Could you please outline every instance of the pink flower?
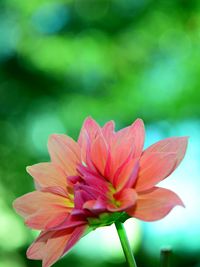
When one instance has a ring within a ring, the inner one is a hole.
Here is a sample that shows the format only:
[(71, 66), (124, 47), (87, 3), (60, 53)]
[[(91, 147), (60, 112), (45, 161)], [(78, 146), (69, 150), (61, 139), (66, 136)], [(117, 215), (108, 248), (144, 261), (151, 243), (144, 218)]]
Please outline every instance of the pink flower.
[(117, 132), (114, 131), (114, 122), (110, 121), (101, 128), (92, 118), (87, 118), (83, 125), (77, 142), (65, 135), (52, 135), (49, 140), (48, 147), (51, 159), (51, 163), (40, 163), (27, 168), (27, 170), (35, 180), (36, 191), (27, 194), (14, 201), (14, 209), (25, 218), (25, 223), (31, 228), (41, 230), (41, 234), (26, 252), (29, 259), (41, 259), (44, 267), (49, 267), (68, 251), (81, 237), (97, 227), (104, 225), (109, 225), (118, 220), (123, 222), (131, 216), (146, 221), (159, 220), (165, 216), (177, 205), (183, 205), (181, 199), (173, 192), (167, 189), (156, 187), (157, 183), (169, 176), (176, 168), (184, 157), (187, 144), (187, 137), (178, 137), (168, 138), (156, 143), (143, 151), (144, 138), (145, 134), (144, 127), (142, 120), (138, 119), (130, 126)]

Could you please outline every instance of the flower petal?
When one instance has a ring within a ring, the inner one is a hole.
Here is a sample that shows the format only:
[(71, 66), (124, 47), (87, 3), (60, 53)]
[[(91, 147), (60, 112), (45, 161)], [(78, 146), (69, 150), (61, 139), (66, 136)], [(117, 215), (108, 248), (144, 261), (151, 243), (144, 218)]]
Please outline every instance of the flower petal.
[(71, 203), (66, 198), (56, 195), (47, 192), (43, 192), (35, 191), (30, 193), (29, 193), (22, 196), (18, 198), (13, 202), (13, 206), (15, 209), (21, 216), (26, 217), (36, 212), (42, 208), (49, 208), (54, 207), (61, 208), (65, 208), (67, 209)]
[(112, 183), (116, 172), (117, 171), (122, 168), (123, 165), (131, 158), (139, 158), (142, 152), (144, 141), (144, 126), (142, 120), (138, 119), (130, 126), (121, 130), (115, 134), (110, 144), (110, 149), (111, 157), (110, 161), (109, 176)]
[(53, 194), (46, 192), (42, 192), (36, 191), (27, 194), (19, 198), (14, 201), (13, 206), (19, 214), (25, 218), (25, 222), (28, 226), (33, 228), (42, 230), (48, 228), (49, 224), (51, 227), (61, 223), (68, 215), (72, 208), (70, 203), (68, 199), (58, 195)]
[(70, 214), (70, 216), (66, 217), (66, 219), (60, 224), (56, 226), (51, 228), (51, 230), (62, 230), (70, 228), (73, 228), (81, 225), (85, 225), (86, 223), (85, 216), (78, 215), (74, 215)]
[(110, 121), (108, 122), (102, 127), (102, 131), (103, 135), (107, 142), (108, 143), (110, 143), (111, 142), (114, 135), (115, 124), (114, 121)]
[(57, 231), (54, 234), (47, 242), (45, 248), (45, 253), (43, 259), (43, 267), (49, 267), (53, 265), (56, 261), (71, 249), (84, 234), (87, 228), (87, 226), (82, 226), (72, 229)]
[(84, 142), (85, 136), (85, 132), (87, 132), (88, 136), (88, 137), (90, 141), (95, 139), (97, 135), (101, 130), (100, 131), (100, 127), (97, 122), (90, 117), (87, 117), (82, 126), (78, 140), (78, 144), (79, 143), (81, 147), (83, 142)]
[(115, 174), (117, 170), (121, 168), (129, 159), (133, 157), (134, 148), (133, 143), (133, 137), (129, 138), (120, 139), (116, 137), (112, 140), (112, 143), (110, 149), (110, 153), (111, 155), (109, 159), (110, 160), (109, 175), (113, 179)]
[(188, 137), (173, 137), (171, 138), (167, 138), (156, 143), (147, 148), (144, 152), (145, 153), (154, 152), (171, 153), (171, 152), (176, 153), (176, 166), (175, 164), (174, 169), (177, 167), (183, 158), (185, 154), (187, 146), (188, 141)]
[(74, 230), (70, 236), (64, 250), (64, 254), (65, 254), (76, 244), (79, 239), (88, 233), (87, 231), (89, 230), (89, 226), (87, 225), (84, 225), (76, 227), (75, 226)]
[(99, 198), (100, 199), (94, 200), (90, 200), (84, 203), (83, 208), (88, 210), (92, 212), (94, 213), (92, 214), (96, 214), (101, 213), (106, 211), (106, 202)]
[(95, 166), (102, 175), (104, 175), (106, 165), (108, 158), (108, 147), (104, 138), (102, 135), (99, 135), (94, 141), (91, 146), (91, 151), (90, 156), (91, 154), (91, 159)]
[(51, 238), (47, 240), (47, 242), (45, 246), (43, 259), (42, 263), (42, 267), (49, 267), (53, 265), (57, 260), (63, 256), (65, 247), (68, 241), (68, 240), (73, 232), (72, 228), (67, 230), (55, 231)]
[(117, 208), (116, 206), (111, 204), (107, 205), (107, 209), (112, 212), (125, 211), (130, 208), (134, 206), (136, 202), (137, 198), (137, 194), (135, 190), (131, 188), (127, 188), (123, 190), (119, 193), (116, 193), (114, 196), (117, 202), (119, 202), (119, 204)]
[(27, 253), (27, 258), (37, 260), (41, 260), (44, 256), (44, 252), (45, 246), (47, 242), (48, 239), (52, 236), (54, 232), (50, 231), (46, 232), (41, 232), (39, 236), (32, 244), (28, 249), (26, 255)]
[(100, 191), (101, 194), (107, 194), (108, 189), (108, 185), (109, 185), (105, 179), (98, 173), (96, 171), (96, 173), (92, 171), (86, 167), (82, 165), (80, 165), (79, 167), (78, 165), (78, 170), (81, 176), (84, 181), (84, 183), (94, 188), (95, 188)]
[(150, 189), (165, 178), (170, 175), (173, 170), (176, 163), (176, 154), (174, 153), (168, 153), (151, 152), (147, 153), (144, 153), (141, 158), (140, 163), (140, 167), (138, 176), (135, 187), (138, 193), (139, 192), (144, 191)]
[(133, 158), (128, 161), (123, 165), (122, 164), (122, 168), (119, 168), (117, 172), (116, 172), (113, 180), (113, 184), (117, 191), (119, 191), (125, 187), (132, 187), (135, 182), (138, 173), (139, 163), (137, 158)]
[(66, 188), (67, 184), (66, 180), (66, 176), (62, 170), (53, 164), (49, 162), (50, 163), (41, 163), (30, 166), (27, 167), (27, 172), (32, 176), (39, 186), (40, 187), (48, 187), (59, 186), (63, 188)]
[(40, 191), (44, 192), (48, 192), (59, 195), (64, 197), (68, 197), (69, 195), (66, 189), (63, 188), (58, 186), (52, 186), (48, 187), (40, 188)]
[(65, 135), (61, 134), (55, 134), (50, 136), (48, 144), (48, 148), (51, 158), (51, 159), (54, 164), (62, 169), (66, 175), (70, 175), (71, 176), (76, 175), (76, 167), (77, 165), (80, 161), (80, 148), (78, 144), (71, 138)]
[(86, 165), (87, 165), (87, 161), (90, 150), (90, 145), (91, 145), (89, 137), (87, 131), (84, 129), (83, 128), (81, 135), (81, 140), (80, 144), (81, 150), (81, 162), (82, 162)]
[(129, 144), (131, 145), (129, 146), (134, 146), (134, 157), (139, 157), (141, 154), (143, 149), (145, 134), (144, 124), (142, 120), (141, 119), (137, 119), (132, 125), (123, 129), (118, 132), (117, 133), (117, 137), (120, 139), (130, 139), (131, 142), (133, 137), (133, 142)]
[(176, 205), (179, 205), (184, 206), (184, 205), (180, 198), (173, 192), (167, 189), (156, 187), (151, 190), (147, 191), (146, 193), (140, 194), (138, 195), (138, 199), (136, 205), (132, 208), (128, 210), (127, 211), (128, 214), (133, 217), (140, 219), (144, 221), (152, 221), (159, 220), (166, 216)]
[(61, 212), (62, 211), (57, 212), (59, 211), (53, 213), (53, 211), (43, 209), (30, 216), (25, 220), (25, 224), (31, 228), (33, 229), (40, 230), (48, 230), (56, 227), (56, 226), (61, 224), (66, 218), (70, 214), (65, 211)]

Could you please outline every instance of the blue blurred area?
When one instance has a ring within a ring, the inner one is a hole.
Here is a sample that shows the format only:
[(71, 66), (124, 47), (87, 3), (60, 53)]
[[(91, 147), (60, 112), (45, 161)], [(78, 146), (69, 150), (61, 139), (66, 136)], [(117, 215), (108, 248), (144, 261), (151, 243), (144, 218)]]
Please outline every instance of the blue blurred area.
[(70, 19), (70, 15), (67, 6), (57, 3), (48, 3), (39, 7), (33, 15), (32, 21), (35, 28), (39, 33), (44, 34), (54, 34), (58, 32), (67, 24)]
[[(142, 223), (136, 220), (128, 221), (126, 225), (139, 267), (159, 266), (159, 252), (161, 248), (171, 246), (173, 250), (172, 266), (184, 266), (195, 267), (200, 266), (200, 215), (199, 210), (200, 198), (199, 194), (200, 152), (200, 90), (200, 1), (177, 0), (173, 1), (133, 0), (44, 0), (40, 1), (2, 0), (0, 4), (0, 159), (0, 267), (12, 267), (41, 266), (40, 262), (26, 260), (25, 251), (37, 234), (24, 226), (22, 219), (13, 212), (11, 203), (15, 198), (34, 189), (33, 181), (24, 170), (27, 165), (49, 160), (46, 144), (50, 133), (66, 133), (76, 139), (83, 121), (87, 115), (93, 116), (101, 125), (111, 118), (115, 120), (117, 129), (124, 127), (140, 117), (145, 121), (147, 133), (145, 146), (169, 136), (190, 135), (188, 152), (183, 162), (174, 174), (160, 185), (174, 190), (181, 196), (187, 208), (176, 208), (163, 220), (153, 223)], [(54, 266), (95, 266), (99, 267), (126, 266), (114, 229), (108, 227), (96, 231), (83, 238), (75, 248)]]

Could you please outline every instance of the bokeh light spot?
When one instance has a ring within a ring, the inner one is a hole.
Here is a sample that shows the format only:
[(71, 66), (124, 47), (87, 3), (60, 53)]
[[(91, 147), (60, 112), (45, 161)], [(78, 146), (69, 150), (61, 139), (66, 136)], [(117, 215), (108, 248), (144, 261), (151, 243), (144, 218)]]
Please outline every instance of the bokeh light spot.
[[(108, 227), (102, 227), (92, 232), (81, 240), (76, 246), (75, 250), (74, 250), (76, 254), (82, 257), (90, 258), (90, 259), (98, 261), (98, 255), (102, 255), (100, 259), (99, 257), (99, 261), (105, 260), (109, 260), (124, 261), (124, 257), (117, 232), (114, 224)], [(139, 222), (133, 219), (129, 219), (124, 223), (130, 243), (135, 252), (138, 248), (141, 241), (141, 234)]]
[(37, 152), (43, 155), (47, 155), (47, 141), (50, 135), (54, 133), (65, 133), (66, 131), (64, 126), (61, 121), (56, 115), (55, 113), (49, 112), (47, 113), (39, 114), (36, 116), (29, 119), (28, 124), (28, 141), (32, 151), (33, 147)]
[(57, 32), (60, 30), (69, 22), (70, 18), (69, 10), (66, 8), (68, 7), (58, 3), (47, 3), (49, 4), (42, 5), (34, 14), (32, 18), (32, 21), (34, 26), (40, 33), (47, 34), (52, 34)]

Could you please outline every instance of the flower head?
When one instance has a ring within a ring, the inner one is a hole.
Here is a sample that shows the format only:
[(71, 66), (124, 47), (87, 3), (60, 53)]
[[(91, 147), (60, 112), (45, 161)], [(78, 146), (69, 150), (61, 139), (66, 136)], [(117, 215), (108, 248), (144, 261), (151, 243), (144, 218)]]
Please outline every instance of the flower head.
[(183, 205), (181, 199), (173, 192), (167, 189), (156, 187), (157, 183), (169, 176), (176, 168), (184, 157), (187, 144), (187, 137), (173, 137), (158, 142), (143, 151), (145, 132), (143, 123), (141, 119), (137, 119), (132, 125), (117, 132), (114, 129), (114, 122), (110, 121), (101, 127), (91, 118), (87, 118), (83, 125), (77, 142), (65, 135), (54, 134), (49, 138), (48, 146), (51, 162), (47, 163), (41, 163), (28, 167), (27, 170), (34, 179), (36, 186), (36, 191), (27, 194), (14, 201), (14, 209), (25, 218), (25, 223), (31, 228), (41, 230), (41, 234), (27, 251), (27, 256), (32, 259), (41, 259), (44, 267), (49, 267), (68, 251), (80, 238), (91, 230), (103, 225), (109, 225), (116, 221), (124, 221), (130, 217), (134, 217), (146, 221), (159, 220), (165, 216), (177, 205)]

